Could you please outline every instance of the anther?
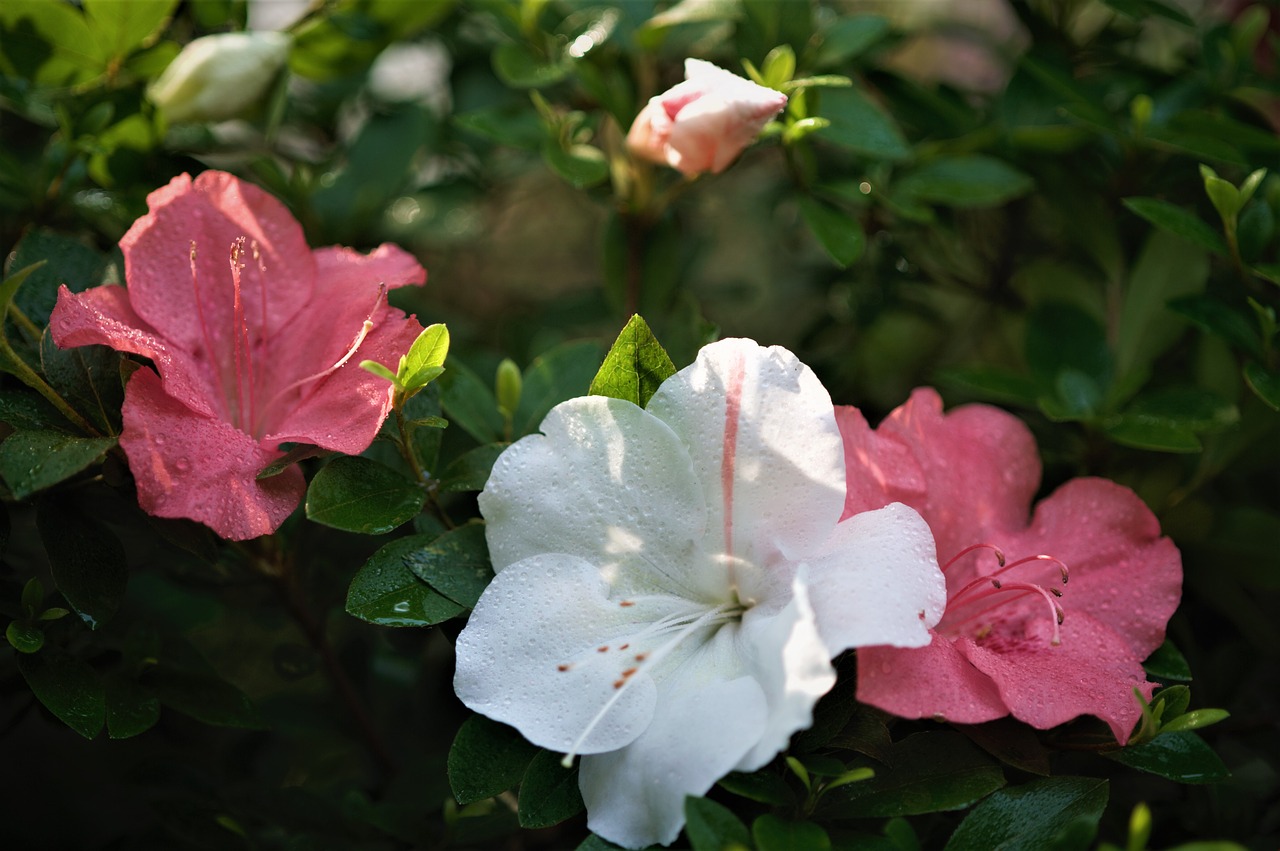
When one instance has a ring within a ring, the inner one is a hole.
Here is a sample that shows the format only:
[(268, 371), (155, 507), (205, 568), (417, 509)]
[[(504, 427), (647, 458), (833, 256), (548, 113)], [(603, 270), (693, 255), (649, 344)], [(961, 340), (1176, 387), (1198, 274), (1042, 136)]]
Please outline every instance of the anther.
[(635, 660), (638, 662), (644, 662), (648, 657), (649, 653), (640, 653), (635, 655)]
[(630, 607), (635, 605), (634, 601), (624, 600), (619, 603), (620, 607)]
[(635, 667), (631, 667), (622, 671), (621, 675), (622, 679), (626, 679), (632, 676), (639, 670)]
[(626, 650), (630, 647), (630, 643), (625, 643), (621, 645), (620, 645), (618, 649), (621, 650)]
[(572, 668), (570, 664), (564, 663), (566, 664), (559, 664), (556, 669), (561, 672), (566, 672)]
[(608, 651), (610, 647), (606, 646), (601, 646), (597, 648), (597, 652), (603, 653)]

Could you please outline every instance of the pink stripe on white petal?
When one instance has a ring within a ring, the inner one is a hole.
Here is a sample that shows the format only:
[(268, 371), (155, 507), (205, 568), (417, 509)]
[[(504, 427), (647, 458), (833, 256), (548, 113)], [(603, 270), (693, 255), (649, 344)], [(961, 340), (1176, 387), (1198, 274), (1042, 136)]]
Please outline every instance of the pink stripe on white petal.
[(733, 358), (730, 364), (726, 394), (725, 421), (721, 472), (724, 507), (723, 519), (725, 543), (725, 554), (733, 556), (733, 502), (736, 453), (741, 407), (741, 399), (746, 367), (744, 353), (739, 349), (733, 352)]

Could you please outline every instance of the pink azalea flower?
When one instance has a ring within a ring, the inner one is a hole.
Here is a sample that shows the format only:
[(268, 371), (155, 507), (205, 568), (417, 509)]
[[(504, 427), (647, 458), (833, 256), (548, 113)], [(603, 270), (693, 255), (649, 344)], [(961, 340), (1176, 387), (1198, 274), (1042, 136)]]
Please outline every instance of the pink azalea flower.
[(209, 171), (193, 180), (185, 174), (148, 196), (150, 212), (135, 223), (121, 241), (128, 287), (102, 286), (76, 295), (62, 287), (49, 326), (59, 347), (101, 344), (150, 358), (156, 369), (139, 368), (127, 383), (120, 440), (137, 483), (139, 504), (151, 515), (197, 519), (225, 538), (242, 540), (273, 532), (302, 500), (306, 482), (296, 467), (258, 482), (255, 474), (281, 454), (280, 443), (302, 442), (354, 455), (368, 448), (391, 406), (391, 384), (358, 367), (359, 360), (371, 359), (393, 366), (422, 329), (416, 320), (387, 305), (386, 289), (425, 281), (425, 269), (404, 250), (385, 244), (367, 256), (339, 246), (310, 250), (299, 225), (277, 199), (229, 174)]
[(729, 166), (747, 146), (754, 142), (767, 122), (787, 104), (786, 94), (762, 86), (702, 60), (690, 58), (685, 63), (686, 80), (649, 101), (634, 121), (627, 138), (627, 146), (635, 155), (676, 169), (689, 176), (705, 172), (719, 173)]
[(836, 409), (846, 449), (848, 487), (845, 517), (897, 501), (917, 509), (933, 531), (947, 580), (948, 604), (927, 648), (872, 647), (858, 650), (858, 699), (904, 718), (934, 717), (961, 724), (981, 723), (1009, 714), (1043, 730), (1085, 714), (1102, 718), (1123, 745), (1141, 714), (1132, 689), (1150, 698), (1155, 685), (1147, 681), (1141, 663), (1160, 643), (1182, 592), (1179, 550), (1161, 534), (1156, 517), (1131, 490), (1104, 479), (1083, 477), (1066, 483), (1028, 512), (1042, 472), (1033, 436), (1018, 418), (992, 407), (969, 404), (944, 415), (937, 392), (920, 388), (873, 432), (856, 408)]

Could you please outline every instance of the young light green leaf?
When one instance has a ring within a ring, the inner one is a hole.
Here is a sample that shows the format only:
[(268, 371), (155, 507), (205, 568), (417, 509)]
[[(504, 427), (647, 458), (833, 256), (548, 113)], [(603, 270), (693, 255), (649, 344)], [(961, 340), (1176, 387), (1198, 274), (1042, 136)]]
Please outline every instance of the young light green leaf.
[(425, 328), (410, 347), (407, 353), (401, 358), (396, 375), (401, 385), (408, 391), (419, 389), (441, 374), (448, 353), (450, 338), (447, 326), (438, 323)]
[(588, 389), (589, 395), (599, 395), (626, 400), (643, 408), (664, 380), (676, 372), (674, 364), (643, 318), (637, 314), (632, 317), (613, 344)]
[(377, 375), (386, 379), (394, 385), (399, 386), (396, 374), (382, 364), (372, 360), (362, 360), (359, 364), (360, 367), (373, 374)]

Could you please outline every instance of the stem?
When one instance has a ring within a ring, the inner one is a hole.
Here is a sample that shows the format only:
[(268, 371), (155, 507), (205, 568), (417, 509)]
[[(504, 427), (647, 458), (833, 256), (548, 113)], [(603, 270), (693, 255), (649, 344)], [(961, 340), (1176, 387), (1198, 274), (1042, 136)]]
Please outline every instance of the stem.
[(416, 482), (427, 490), (429, 504), (433, 512), (449, 531), (458, 527), (440, 504), (434, 484), (427, 484), (433, 477), (423, 469), (412, 446), (408, 422), (403, 414), (403, 407), (397, 404), (393, 409), (398, 431), (400, 450), (410, 468)]
[(28, 386), (37, 391), (71, 422), (91, 437), (100, 437), (101, 433), (78, 412), (69, 405), (64, 399), (12, 350), (7, 341), (0, 340), (0, 359), (4, 359), (8, 371)]

